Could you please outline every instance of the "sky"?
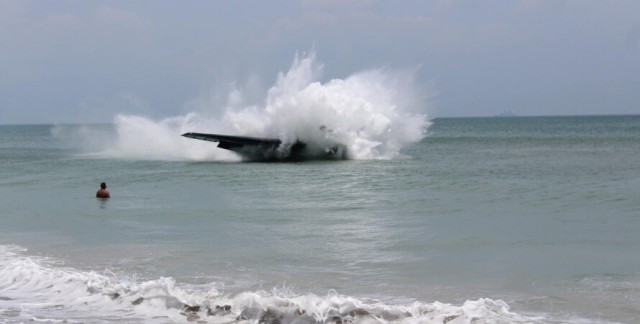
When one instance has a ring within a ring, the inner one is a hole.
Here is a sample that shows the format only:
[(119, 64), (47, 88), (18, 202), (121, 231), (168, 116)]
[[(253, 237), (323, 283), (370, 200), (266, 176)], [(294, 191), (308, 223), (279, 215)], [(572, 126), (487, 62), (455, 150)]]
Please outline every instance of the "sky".
[(324, 80), (342, 78), (371, 68), (416, 69), (416, 86), (432, 94), (428, 117), (492, 116), (506, 110), (522, 115), (640, 114), (640, 0), (408, 0), (386, 1), (371, 0), (229, 1), (28, 1), (0, 1), (0, 124), (111, 122), (117, 113), (136, 114), (156, 119), (188, 113), (197, 102), (207, 102), (214, 107), (234, 84), (255, 83), (266, 89), (276, 80), (279, 71), (287, 71), (296, 54), (313, 51), (324, 66)]

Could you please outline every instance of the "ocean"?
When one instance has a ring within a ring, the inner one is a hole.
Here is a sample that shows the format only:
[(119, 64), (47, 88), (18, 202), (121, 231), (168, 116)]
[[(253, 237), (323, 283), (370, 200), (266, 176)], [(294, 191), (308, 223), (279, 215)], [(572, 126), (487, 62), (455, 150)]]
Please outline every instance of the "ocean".
[[(175, 136), (177, 142), (169, 144), (131, 135), (122, 124), (88, 125), (0, 125), (0, 323), (46, 322), (83, 323), (232, 323), (640, 323), (640, 116), (578, 116), (570, 117), (435, 118), (421, 141), (403, 144), (395, 157), (280, 163), (240, 162), (209, 143)], [(95, 193), (103, 180), (112, 194), (109, 200), (96, 200)], [(175, 147), (197, 145), (186, 153)]]

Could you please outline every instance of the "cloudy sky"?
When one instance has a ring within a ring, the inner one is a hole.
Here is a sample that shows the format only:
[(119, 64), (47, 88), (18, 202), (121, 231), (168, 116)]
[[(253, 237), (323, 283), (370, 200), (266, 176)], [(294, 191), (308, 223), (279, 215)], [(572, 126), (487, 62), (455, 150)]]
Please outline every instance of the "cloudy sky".
[(224, 1), (0, 1), (0, 124), (26, 123), (109, 122), (119, 112), (158, 118), (186, 114), (195, 102), (214, 100), (229, 84), (255, 82), (267, 88), (275, 81), (278, 71), (287, 71), (296, 52), (315, 50), (318, 61), (324, 63), (324, 79), (341, 78), (369, 68), (412, 69), (418, 67), (417, 80), (428, 91), (436, 91), (431, 117), (460, 116), (491, 116), (508, 109), (523, 115), (613, 114), (640, 114), (640, 1), (634, 0), (415, 0), (381, 1), (374, 0)]

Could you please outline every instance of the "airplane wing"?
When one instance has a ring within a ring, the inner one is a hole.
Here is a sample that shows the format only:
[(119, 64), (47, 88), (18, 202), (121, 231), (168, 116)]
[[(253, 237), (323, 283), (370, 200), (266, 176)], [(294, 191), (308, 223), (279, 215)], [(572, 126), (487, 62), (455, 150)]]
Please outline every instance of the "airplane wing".
[(232, 151), (241, 155), (245, 160), (256, 161), (295, 161), (311, 159), (347, 159), (346, 146), (337, 144), (314, 151), (308, 150), (307, 144), (298, 140), (287, 145), (283, 148), (279, 147), (284, 143), (279, 139), (239, 136), (199, 133), (190, 132), (181, 135), (190, 138), (214, 142), (218, 142), (218, 147), (224, 149)]
[(229, 150), (236, 151), (241, 149), (246, 146), (263, 147), (269, 147), (276, 148), (281, 144), (281, 139), (264, 138), (237, 136), (210, 134), (189, 132), (181, 135), (185, 137), (207, 141), (218, 142), (218, 147)]

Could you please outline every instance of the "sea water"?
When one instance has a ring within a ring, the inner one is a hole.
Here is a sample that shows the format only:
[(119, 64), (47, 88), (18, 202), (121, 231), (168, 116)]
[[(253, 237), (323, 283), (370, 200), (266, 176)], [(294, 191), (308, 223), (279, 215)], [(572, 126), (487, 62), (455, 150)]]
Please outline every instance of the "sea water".
[[(222, 104), (196, 100), (188, 105), (189, 114), (163, 119), (117, 114), (111, 124), (99, 125), (0, 125), (0, 322), (133, 323), (257, 323), (638, 323), (640, 317), (640, 116), (445, 118), (429, 119), (431, 90), (417, 84), (411, 71), (375, 69), (328, 81), (322, 79), (322, 67), (312, 54), (298, 56), (288, 71), (280, 74), (271, 88), (261, 92), (247, 86), (234, 86)], [(300, 140), (317, 149), (339, 145), (346, 148), (348, 160), (287, 163), (258, 163), (244, 160), (212, 143), (180, 137), (190, 131), (277, 138), (288, 144)], [(94, 196), (101, 182), (106, 182), (113, 198), (99, 201)]]
[[(183, 322), (194, 320), (214, 323), (231, 321), (334, 322), (508, 323), (513, 322), (570, 323), (640, 322), (640, 135), (640, 116), (596, 116), (588, 117), (436, 118), (423, 141), (405, 146), (398, 158), (282, 163), (136, 159), (90, 154), (58, 134), (94, 130), (100, 134), (117, 135), (117, 125), (44, 125), (0, 126), (0, 321), (10, 323), (38, 321), (81, 323), (108, 322)], [(100, 181), (106, 181), (113, 198), (99, 201), (93, 197)], [(191, 312), (185, 305), (201, 307)]]

